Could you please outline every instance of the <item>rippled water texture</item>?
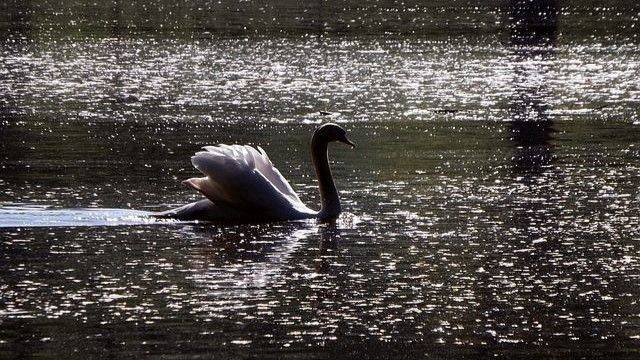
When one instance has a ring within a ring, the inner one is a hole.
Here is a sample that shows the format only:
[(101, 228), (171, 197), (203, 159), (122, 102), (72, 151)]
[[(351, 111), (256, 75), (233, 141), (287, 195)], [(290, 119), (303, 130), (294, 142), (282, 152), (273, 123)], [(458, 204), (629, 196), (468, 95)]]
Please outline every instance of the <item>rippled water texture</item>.
[[(532, 37), (519, 37), (518, 27), (501, 24), (504, 14), (477, 9), (469, 22), (445, 12), (451, 32), (428, 33), (428, 19), (393, 33), (318, 33), (313, 22), (279, 36), (213, 34), (184, 23), (183, 33), (135, 32), (84, 16), (50, 15), (45, 1), (23, 13), (41, 15), (4, 21), (14, 25), (0, 43), (0, 358), (97, 356), (329, 358), (357, 356), (456, 357), (637, 357), (640, 344), (640, 107), (640, 56), (634, 31), (639, 12), (590, 6), (563, 8), (556, 25)], [(298, 222), (233, 226), (151, 221), (144, 215), (200, 198), (179, 182), (196, 174), (188, 158), (204, 144), (233, 143), (261, 145), (304, 201), (315, 207), (319, 200), (307, 145), (314, 127), (325, 121), (340, 122), (359, 147), (331, 146), (330, 154), (345, 213), (334, 223)], [(603, 17), (585, 34), (588, 22), (575, 14)], [(321, 29), (342, 26), (340, 15)], [(77, 37), (57, 33), (79, 28)], [(237, 31), (238, 20), (223, 28)], [(607, 37), (592, 37), (602, 29)]]

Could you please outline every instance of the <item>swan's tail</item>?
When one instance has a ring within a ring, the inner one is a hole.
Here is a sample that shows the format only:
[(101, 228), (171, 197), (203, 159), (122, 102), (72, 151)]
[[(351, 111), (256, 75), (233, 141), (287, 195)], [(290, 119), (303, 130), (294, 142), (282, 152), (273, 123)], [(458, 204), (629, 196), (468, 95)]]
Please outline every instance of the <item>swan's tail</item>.
[(151, 217), (159, 219), (173, 219), (185, 221), (191, 220), (195, 220), (199, 219), (199, 216), (202, 216), (204, 211), (203, 207), (206, 205), (205, 202), (211, 202), (205, 199), (201, 201), (193, 203), (188, 204), (180, 207), (150, 214)]
[(174, 219), (182, 221), (189, 221), (200, 220), (217, 222), (218, 221), (231, 221), (245, 219), (247, 215), (235, 209), (215, 203), (207, 199), (204, 199), (199, 201), (182, 206), (177, 208), (151, 214), (152, 217), (160, 219)]

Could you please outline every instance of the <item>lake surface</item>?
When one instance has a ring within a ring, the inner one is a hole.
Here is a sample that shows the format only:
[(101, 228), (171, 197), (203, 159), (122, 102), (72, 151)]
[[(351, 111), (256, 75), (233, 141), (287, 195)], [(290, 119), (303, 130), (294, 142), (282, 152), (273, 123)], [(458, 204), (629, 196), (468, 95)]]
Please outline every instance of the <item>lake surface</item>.
[[(327, 25), (318, 30), (316, 22), (274, 26), (281, 34), (259, 35), (239, 32), (237, 20), (201, 29), (179, 21), (172, 32), (130, 30), (132, 18), (115, 27), (103, 26), (104, 16), (77, 15), (78, 26), (41, 3), (5, 21), (0, 58), (0, 358), (43, 357), (289, 358), (404, 357), (598, 357), (637, 358), (640, 347), (640, 57), (635, 32), (639, 14), (624, 8), (570, 7), (534, 35), (522, 37), (517, 26), (504, 25), (519, 13), (478, 9), (468, 22), (447, 14), (450, 28), (436, 30), (426, 25), (406, 25), (344, 34)], [(331, 146), (330, 156), (345, 211), (335, 223), (297, 222), (230, 226), (150, 220), (144, 215), (201, 198), (179, 182), (197, 174), (188, 158), (202, 146), (221, 143), (260, 144), (306, 203), (317, 206), (319, 198), (308, 149), (312, 130), (328, 120), (342, 124), (359, 147)], [(588, 14), (601, 20), (590, 25), (579, 14)], [(383, 20), (389, 13), (368, 7)], [(609, 30), (606, 36), (592, 37), (602, 27)]]

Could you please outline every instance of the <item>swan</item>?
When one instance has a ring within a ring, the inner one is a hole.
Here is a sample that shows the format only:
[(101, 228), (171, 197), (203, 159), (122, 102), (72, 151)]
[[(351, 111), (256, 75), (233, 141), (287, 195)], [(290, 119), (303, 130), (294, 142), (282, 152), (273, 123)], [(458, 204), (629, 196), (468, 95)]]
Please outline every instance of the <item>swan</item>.
[(339, 195), (333, 180), (328, 159), (328, 144), (335, 141), (344, 143), (355, 149), (355, 144), (348, 139), (344, 128), (332, 123), (326, 123), (315, 130), (311, 140), (311, 154), (319, 184), (321, 200), (321, 209), (317, 211), (312, 210), (303, 203), (287, 181), (273, 165), (264, 150), (260, 147), (255, 148), (248, 145), (232, 145), (206, 146), (191, 158), (192, 165), (206, 177), (191, 178), (182, 182), (186, 186), (198, 191), (206, 198), (177, 208), (154, 214), (157, 218), (171, 218), (184, 221), (201, 220), (220, 222), (256, 222), (312, 219), (327, 220), (336, 218), (341, 212)]

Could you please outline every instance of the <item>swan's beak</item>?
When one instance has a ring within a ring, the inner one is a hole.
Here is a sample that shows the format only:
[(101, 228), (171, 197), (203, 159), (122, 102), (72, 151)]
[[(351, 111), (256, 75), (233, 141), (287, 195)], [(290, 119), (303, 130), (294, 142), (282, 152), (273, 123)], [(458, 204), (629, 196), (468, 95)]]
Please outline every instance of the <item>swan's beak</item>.
[(343, 139), (337, 140), (339, 141), (352, 147), (352, 148), (356, 148), (356, 144), (351, 141), (345, 136)]

